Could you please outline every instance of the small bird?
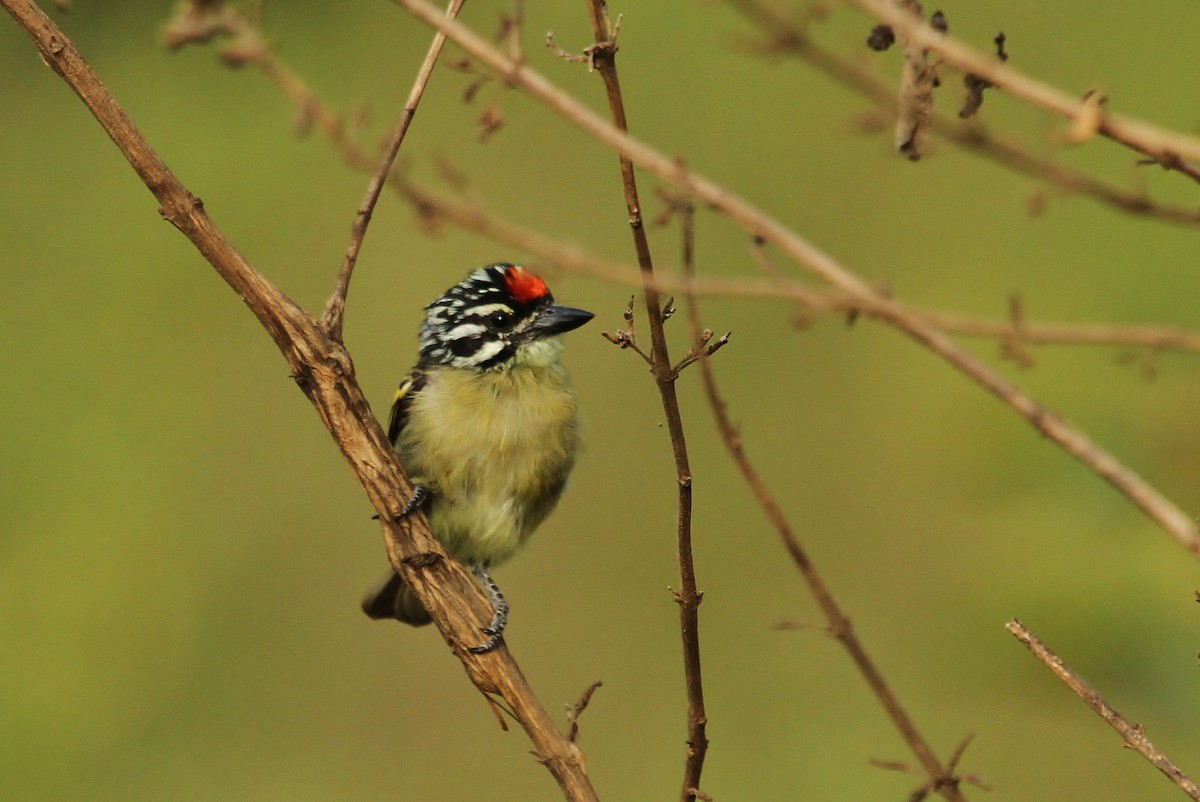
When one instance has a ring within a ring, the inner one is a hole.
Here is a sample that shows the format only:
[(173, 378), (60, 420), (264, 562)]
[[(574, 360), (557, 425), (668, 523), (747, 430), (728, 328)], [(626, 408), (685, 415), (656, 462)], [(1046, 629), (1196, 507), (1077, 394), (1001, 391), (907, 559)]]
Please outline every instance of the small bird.
[[(401, 513), (401, 518), (421, 506), (426, 512), (432, 533), (452, 556), (468, 565), (485, 590), (493, 607), (493, 619), (483, 630), (487, 640), (469, 650), (480, 654), (498, 645), (507, 622), (508, 605), (487, 571), (512, 556), (553, 509), (562, 493), (580, 445), (576, 399), (561, 361), (562, 344), (557, 335), (579, 328), (594, 317), (589, 311), (556, 305), (546, 282), (521, 266), (499, 262), (476, 270), (428, 306), (420, 332), (420, 354), (417, 364), (398, 387), (391, 411), (388, 435), (414, 487), (414, 494)], [(373, 619), (395, 619), (419, 627), (433, 620), (395, 570), (362, 600), (362, 610)]]

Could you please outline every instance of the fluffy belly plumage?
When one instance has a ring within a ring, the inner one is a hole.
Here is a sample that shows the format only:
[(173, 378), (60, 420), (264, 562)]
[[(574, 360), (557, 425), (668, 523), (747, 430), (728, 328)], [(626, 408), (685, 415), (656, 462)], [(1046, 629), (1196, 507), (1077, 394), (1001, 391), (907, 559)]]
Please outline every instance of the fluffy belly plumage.
[[(430, 381), (415, 400), (396, 450), (413, 480), (433, 491), (427, 508), (432, 532), (459, 560), (495, 565), (511, 556), (554, 507), (563, 489), (579, 439), (576, 405), (560, 368), (520, 367), (472, 377), (448, 370)], [(436, 423), (420, 419), (427, 416), (436, 417)]]

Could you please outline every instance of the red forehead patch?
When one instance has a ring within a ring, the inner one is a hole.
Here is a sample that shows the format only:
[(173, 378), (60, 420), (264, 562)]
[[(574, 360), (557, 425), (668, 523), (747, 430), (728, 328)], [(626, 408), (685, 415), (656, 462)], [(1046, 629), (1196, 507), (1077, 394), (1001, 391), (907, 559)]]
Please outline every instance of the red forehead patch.
[(505, 283), (513, 298), (520, 303), (528, 303), (541, 298), (549, 294), (549, 290), (545, 282), (539, 277), (519, 266), (512, 266), (507, 269), (504, 274)]

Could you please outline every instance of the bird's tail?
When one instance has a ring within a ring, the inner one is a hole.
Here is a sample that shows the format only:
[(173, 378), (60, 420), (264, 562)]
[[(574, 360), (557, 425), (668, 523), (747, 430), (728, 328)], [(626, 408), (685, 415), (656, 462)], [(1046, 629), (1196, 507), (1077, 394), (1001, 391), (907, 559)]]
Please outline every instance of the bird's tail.
[(388, 575), (375, 587), (364, 596), (361, 605), (363, 612), (369, 617), (375, 620), (394, 619), (415, 626), (422, 626), (431, 623), (432, 619), (411, 589), (394, 570), (389, 570)]

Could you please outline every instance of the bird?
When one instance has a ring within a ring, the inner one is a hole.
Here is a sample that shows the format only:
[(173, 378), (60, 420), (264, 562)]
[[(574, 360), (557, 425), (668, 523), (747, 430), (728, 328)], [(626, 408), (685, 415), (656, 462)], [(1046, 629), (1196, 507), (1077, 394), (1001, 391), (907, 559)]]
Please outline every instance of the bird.
[[(592, 312), (556, 304), (545, 281), (521, 265), (497, 262), (474, 270), (426, 307), (419, 335), (419, 358), (394, 395), (387, 434), (415, 490), (397, 519), (421, 508), (426, 512), (431, 532), (452, 557), (467, 565), (482, 587), (492, 606), (492, 621), (481, 630), (487, 639), (468, 650), (476, 654), (490, 651), (502, 640), (510, 606), (489, 574), (489, 569), (511, 557), (550, 513), (559, 500), (580, 450), (580, 426), (576, 398), (561, 358), (563, 346), (558, 336), (581, 327), (594, 317)], [(363, 598), (362, 609), (371, 619), (394, 619), (419, 627), (433, 620), (411, 589), (393, 569)]]

